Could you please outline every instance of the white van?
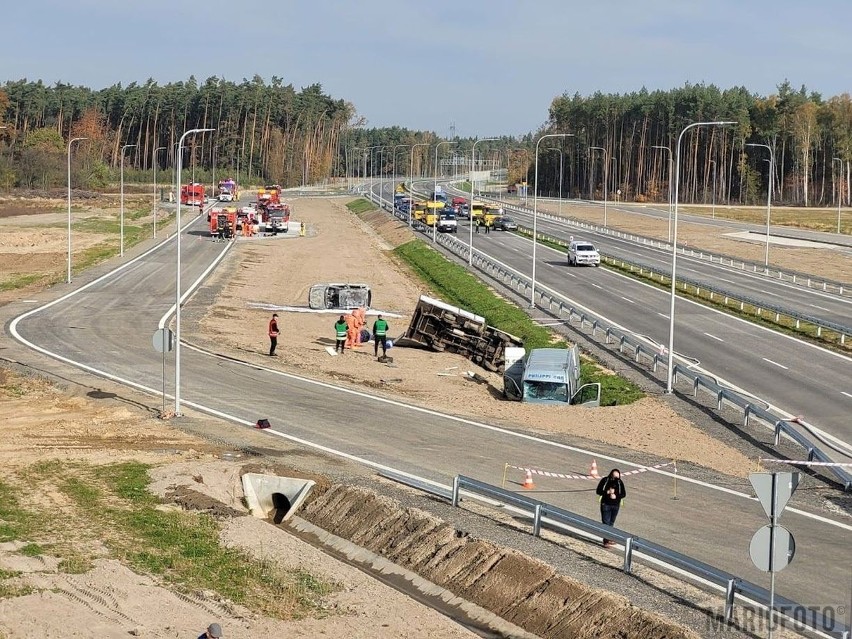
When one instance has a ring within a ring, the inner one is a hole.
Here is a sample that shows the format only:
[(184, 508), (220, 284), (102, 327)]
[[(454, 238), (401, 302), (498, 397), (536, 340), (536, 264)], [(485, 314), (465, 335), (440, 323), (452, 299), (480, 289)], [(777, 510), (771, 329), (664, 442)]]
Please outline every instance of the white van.
[(600, 254), (593, 244), (587, 241), (572, 241), (569, 246), (567, 256), (568, 266), (586, 265), (599, 266), (600, 262)]

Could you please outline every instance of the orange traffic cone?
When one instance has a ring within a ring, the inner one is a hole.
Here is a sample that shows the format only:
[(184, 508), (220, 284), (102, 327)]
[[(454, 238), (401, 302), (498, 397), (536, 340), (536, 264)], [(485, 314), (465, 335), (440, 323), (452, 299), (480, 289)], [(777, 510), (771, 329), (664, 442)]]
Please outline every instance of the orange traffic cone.
[(527, 468), (524, 481), (521, 488), (528, 489), (535, 489), (535, 486), (533, 482), (532, 475), (531, 471)]
[(590, 476), (594, 478), (599, 478), (598, 470), (597, 466), (596, 461), (594, 458), (591, 463)]

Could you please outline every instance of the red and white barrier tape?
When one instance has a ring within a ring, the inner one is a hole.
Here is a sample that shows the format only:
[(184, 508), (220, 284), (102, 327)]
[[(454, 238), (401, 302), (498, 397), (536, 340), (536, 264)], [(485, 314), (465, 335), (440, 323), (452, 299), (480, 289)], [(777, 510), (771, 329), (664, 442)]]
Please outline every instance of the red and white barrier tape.
[[(532, 474), (551, 478), (564, 479), (591, 480), (599, 480), (606, 476), (579, 475), (577, 474), (566, 474), (523, 467), (507, 464), (506, 468), (515, 469), (524, 472), (528, 472)], [(648, 467), (643, 467), (633, 471), (621, 472), (621, 477), (642, 473), (654, 469), (658, 469), (671, 466), (677, 467), (675, 462), (669, 462)]]
[(784, 460), (765, 458), (759, 458), (759, 462), (764, 463), (772, 463), (796, 465), (818, 466), (831, 467), (852, 467), (852, 463), (824, 462), (802, 461)]

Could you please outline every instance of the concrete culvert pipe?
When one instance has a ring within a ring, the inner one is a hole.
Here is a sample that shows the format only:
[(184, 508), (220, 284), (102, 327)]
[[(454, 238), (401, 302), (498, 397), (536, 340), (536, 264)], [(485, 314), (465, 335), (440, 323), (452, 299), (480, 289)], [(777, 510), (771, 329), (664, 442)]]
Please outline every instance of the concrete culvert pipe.
[(248, 508), (253, 516), (266, 520), (271, 515), (275, 523), (280, 523), (290, 518), (297, 510), (309, 493), (315, 482), (311, 480), (253, 473), (246, 473), (242, 478), (242, 484)]

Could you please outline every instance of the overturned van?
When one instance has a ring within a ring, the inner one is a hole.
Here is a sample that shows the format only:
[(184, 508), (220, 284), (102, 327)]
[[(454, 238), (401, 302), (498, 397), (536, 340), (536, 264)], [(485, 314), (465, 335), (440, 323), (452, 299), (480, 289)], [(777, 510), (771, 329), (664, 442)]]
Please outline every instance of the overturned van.
[(576, 345), (568, 349), (543, 348), (533, 350), (524, 358), (521, 353), (507, 352), (504, 376), (504, 396), (510, 399), (533, 403), (582, 404), (593, 406), (600, 406), (600, 383), (580, 385), (580, 362), (578, 349)]
[(318, 284), (311, 287), (309, 291), (309, 308), (314, 309), (334, 309), (349, 310), (359, 308), (371, 308), (371, 292), (369, 285), (361, 283), (330, 283), (328, 284)]

